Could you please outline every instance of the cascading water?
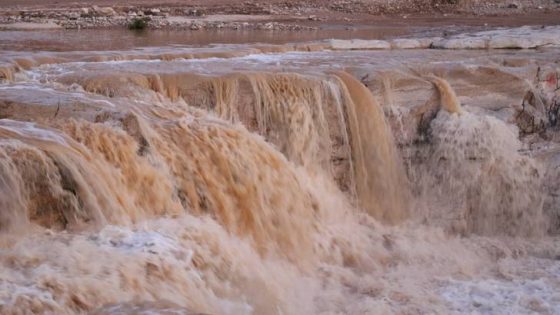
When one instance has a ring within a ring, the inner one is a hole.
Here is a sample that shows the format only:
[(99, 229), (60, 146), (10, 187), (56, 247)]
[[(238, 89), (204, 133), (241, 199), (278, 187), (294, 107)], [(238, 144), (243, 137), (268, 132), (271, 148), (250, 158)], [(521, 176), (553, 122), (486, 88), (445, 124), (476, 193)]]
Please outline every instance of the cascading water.
[(491, 116), (481, 116), (467, 112), (459, 115), (441, 111), (431, 124), (431, 144), (425, 147), (421, 146), (415, 154), (417, 164), (410, 167), (416, 182), (416, 188), (428, 208), (427, 220), (435, 220), (460, 233), (474, 233), (486, 235), (542, 235), (546, 230), (543, 214), (542, 169), (537, 161), (519, 153), (521, 145), (517, 137), (517, 129)]
[[(545, 257), (547, 275), (554, 274), (553, 258), (559, 249), (549, 240), (533, 242), (545, 238), (547, 215), (555, 212), (545, 208), (544, 175), (540, 160), (524, 152), (516, 127), (487, 113), (463, 106), (449, 81), (434, 75), (414, 78), (434, 93), (419, 111), (392, 108), (400, 95), (378, 95), (356, 71), (332, 71), (318, 62), (301, 71), (267, 71), (243, 55), (263, 51), (245, 48), (238, 53), (160, 54), (138, 58), (155, 60), (118, 62), (135, 56), (81, 56), (78, 63), (61, 57), (49, 66), (38, 61), (9, 74), (0, 88), (0, 266), (0, 313), (5, 314), (136, 314), (141, 312), (231, 314), (325, 314), (452, 313), (463, 288), (479, 278), (494, 275), (513, 278), (520, 276), (514, 260), (520, 257)], [(192, 71), (206, 61), (173, 60), (194, 55), (198, 58), (230, 57), (211, 61), (247, 65), (235, 71)], [(401, 114), (401, 127), (419, 131), (410, 142), (396, 141), (385, 113)], [(302, 63), (307, 54), (290, 55), (291, 48), (278, 54)], [(388, 94), (400, 86), (385, 80), (381, 86)], [(313, 58), (345, 57), (336, 53), (321, 53)], [(538, 300), (546, 304), (555, 299), (547, 296)], [(552, 304), (545, 307), (551, 313), (559, 309)], [(112, 67), (127, 67), (121, 73)]]

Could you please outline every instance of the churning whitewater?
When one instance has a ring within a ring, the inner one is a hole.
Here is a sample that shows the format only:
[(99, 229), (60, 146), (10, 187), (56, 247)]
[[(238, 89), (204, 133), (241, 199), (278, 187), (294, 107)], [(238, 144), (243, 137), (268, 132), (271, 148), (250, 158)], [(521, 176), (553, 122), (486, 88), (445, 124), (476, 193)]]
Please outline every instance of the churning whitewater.
[(449, 51), (404, 50), (384, 51), (333, 49), (321, 43), (290, 45), (233, 45), (208, 48), (166, 47), (119, 51), (77, 52), (6, 52), (0, 60), (0, 314), (502, 314), (523, 313), (554, 314), (560, 312), (559, 211), (560, 138), (556, 123), (560, 106), (558, 51), (554, 47), (537, 54), (524, 51)]

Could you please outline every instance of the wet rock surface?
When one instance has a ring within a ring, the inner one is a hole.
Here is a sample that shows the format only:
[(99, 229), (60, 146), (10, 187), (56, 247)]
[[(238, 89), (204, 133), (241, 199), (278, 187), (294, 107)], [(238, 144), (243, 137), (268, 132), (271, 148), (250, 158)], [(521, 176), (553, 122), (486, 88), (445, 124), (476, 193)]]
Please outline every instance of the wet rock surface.
[(376, 49), (424, 49), (428, 48), (439, 49), (528, 49), (560, 47), (560, 26), (545, 26), (537, 27), (525, 26), (517, 28), (498, 29), (490, 31), (458, 34), (442, 38), (438, 37), (432, 38), (401, 38), (388, 41), (380, 40), (344, 40), (336, 39), (329, 42), (332, 49), (339, 50), (348, 50), (357, 49), (361, 50)]

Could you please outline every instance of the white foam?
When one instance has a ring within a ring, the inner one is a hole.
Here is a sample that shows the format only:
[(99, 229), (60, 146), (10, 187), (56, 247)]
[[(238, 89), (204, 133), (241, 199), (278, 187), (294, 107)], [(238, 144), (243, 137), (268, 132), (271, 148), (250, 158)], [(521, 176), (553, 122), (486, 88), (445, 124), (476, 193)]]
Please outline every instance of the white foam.
[[(493, 279), (462, 281), (452, 281), (442, 290), (441, 295), (450, 305), (450, 310), (456, 314), (538, 314), (560, 314), (560, 294), (558, 286), (554, 286), (551, 278), (547, 279), (539, 278), (537, 279), (516, 279), (512, 280), (502, 279)], [(560, 273), (556, 273), (554, 276), (556, 283), (558, 283)]]
[[(123, 251), (134, 252), (140, 252), (154, 254), (159, 254), (178, 249), (180, 246), (174, 239), (159, 232), (155, 231), (142, 231), (144, 230), (134, 231), (126, 228), (115, 226), (108, 226), (102, 230), (99, 234), (91, 238), (93, 240), (98, 244), (104, 247), (108, 247)], [(189, 252), (187, 261), (189, 260), (193, 253)]]
[(65, 138), (61, 135), (51, 130), (37, 127), (34, 123), (28, 122), (17, 121), (8, 119), (0, 119), (0, 128), (10, 131), (22, 136), (27, 137), (33, 138), (45, 141), (49, 141), (58, 143), (63, 145), (67, 145)]

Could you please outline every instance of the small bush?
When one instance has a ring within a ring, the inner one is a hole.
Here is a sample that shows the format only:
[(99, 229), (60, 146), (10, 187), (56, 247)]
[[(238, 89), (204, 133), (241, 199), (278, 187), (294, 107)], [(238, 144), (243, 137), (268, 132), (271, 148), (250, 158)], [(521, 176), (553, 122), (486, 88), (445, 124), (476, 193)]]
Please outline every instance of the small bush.
[(128, 28), (131, 30), (143, 30), (147, 28), (148, 24), (146, 19), (144, 18), (135, 18), (128, 24)]

